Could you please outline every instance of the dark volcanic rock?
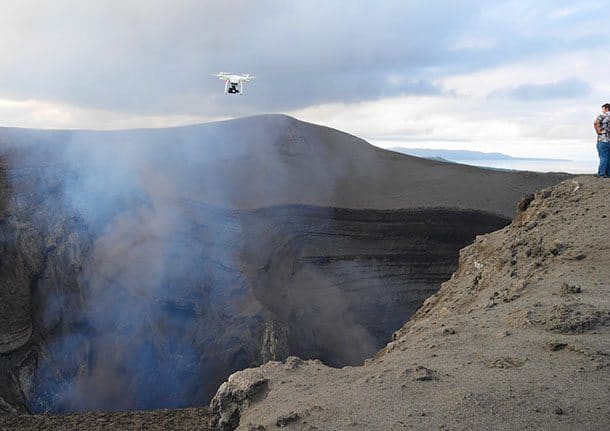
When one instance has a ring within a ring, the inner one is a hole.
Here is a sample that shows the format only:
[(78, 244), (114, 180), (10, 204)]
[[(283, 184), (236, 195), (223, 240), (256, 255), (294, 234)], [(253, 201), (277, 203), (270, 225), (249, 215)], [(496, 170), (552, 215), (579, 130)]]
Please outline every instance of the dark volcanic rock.
[[(382, 211), (295, 207), (281, 207), (257, 211), (244, 218), (246, 245), (244, 262), (250, 262), (249, 273), (256, 298), (287, 329), (288, 350), (303, 358), (318, 358), (334, 366), (361, 363), (390, 339), (391, 335), (454, 270), (457, 263), (457, 251), (479, 234), (504, 226), (507, 221), (500, 217), (473, 211), (431, 209)], [(250, 253), (250, 246), (257, 250), (261, 245), (272, 254)]]

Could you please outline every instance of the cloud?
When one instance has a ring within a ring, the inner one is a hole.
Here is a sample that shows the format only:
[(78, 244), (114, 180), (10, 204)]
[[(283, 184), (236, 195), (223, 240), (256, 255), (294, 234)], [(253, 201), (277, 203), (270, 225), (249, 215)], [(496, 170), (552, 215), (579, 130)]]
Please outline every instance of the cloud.
[[(468, 22), (478, 13), (477, 1), (466, 5), (443, 0), (431, 8), (416, 1), (356, 2), (347, 7), (339, 3), (319, 1), (289, 3), (269, 0), (255, 3), (241, 0), (229, 3), (212, 1), (127, 0), (119, 6), (110, 2), (80, 2), (73, 0), (59, 0), (52, 3), (36, 0), (9, 0), (0, 17), (4, 37), (0, 44), (0, 98), (15, 100), (34, 99), (92, 109), (102, 109), (137, 114), (242, 115), (265, 111), (280, 111), (336, 101), (348, 102), (372, 100), (399, 92), (419, 94), (435, 92), (429, 70), (447, 63), (454, 38), (466, 31)], [(259, 79), (247, 87), (248, 97), (237, 102), (222, 95), (222, 86), (209, 74), (220, 70), (256, 73)], [(409, 76), (404, 86), (398, 89), (387, 80), (392, 75)]]
[(560, 19), (571, 16), (572, 15), (578, 11), (578, 8), (572, 7), (564, 7), (550, 12), (549, 17), (552, 19)]
[(585, 99), (571, 99), (569, 103), (530, 102), (533, 107), (525, 109), (523, 102), (500, 98), (472, 97), (468, 98), (427, 96), (404, 96), (349, 105), (332, 104), (295, 111), (295, 116), (347, 131), (381, 147), (403, 146), (413, 148), (437, 148), (494, 152), (500, 152), (520, 157), (551, 157), (575, 160), (594, 160), (596, 156), (592, 124), (602, 102), (592, 95)]
[(413, 95), (417, 96), (430, 95), (441, 95), (445, 93), (445, 90), (437, 83), (424, 79), (413, 80), (406, 76), (396, 76), (392, 75), (387, 78), (387, 84), (393, 95)]
[(528, 83), (519, 85), (515, 87), (497, 90), (489, 95), (490, 98), (495, 98), (508, 97), (520, 101), (539, 101), (563, 99), (585, 98), (591, 94), (592, 88), (587, 82), (576, 78), (570, 78), (554, 82), (538, 84)]
[[(4, 125), (73, 128), (114, 128), (176, 125), (271, 112), (295, 113), (301, 119), (327, 124), (364, 137), (386, 135), (446, 139), (448, 124), (456, 139), (470, 141), (474, 150), (495, 151), (498, 125), (515, 150), (523, 138), (549, 143), (549, 129), (558, 140), (569, 134), (574, 140), (571, 149), (590, 140), (590, 118), (610, 92), (603, 61), (606, 57), (606, 12), (598, 0), (557, 0), (488, 2), (481, 0), (458, 2), (444, 0), (431, 4), (415, 0), (357, 1), (346, 7), (343, 3), (314, 0), (306, 2), (282, 2), (275, 0), (221, 2), (208, 0), (127, 0), (120, 2), (86, 2), (75, 0), (3, 0), (0, 18), (0, 112)], [(220, 70), (255, 73), (258, 79), (247, 85), (244, 97), (224, 96), (221, 82), (209, 75)], [(555, 100), (570, 100), (570, 106), (544, 103)], [(528, 143), (517, 155), (539, 148)], [(522, 109), (525, 101), (536, 108), (526, 112)]]
[[(0, 18), (3, 34), (0, 44), (0, 98), (19, 101), (31, 99), (85, 109), (121, 112), (126, 116), (143, 115), (155, 116), (166, 115), (200, 117), (238, 116), (271, 111), (284, 111), (333, 102), (352, 103), (405, 94), (446, 94), (436, 81), (454, 74), (483, 70), (533, 55), (547, 55), (587, 43), (601, 43), (596, 36), (605, 28), (595, 25), (594, 1), (580, 2), (578, 12), (562, 15), (561, 25), (548, 16), (554, 11), (573, 9), (568, 1), (531, 3), (522, 0), (489, 5), (481, 0), (468, 2), (438, 1), (432, 7), (415, 0), (378, 2), (367, 0), (352, 3), (349, 8), (340, 3), (317, 0), (287, 3), (274, 0), (221, 2), (206, 0), (127, 0), (120, 3), (58, 0), (51, 3), (40, 0), (6, 0)], [(247, 86), (248, 98), (223, 97), (221, 84), (209, 75), (220, 70), (256, 73), (259, 79)], [(597, 29), (597, 33), (582, 33), (582, 27)], [(393, 77), (402, 77), (398, 84)]]

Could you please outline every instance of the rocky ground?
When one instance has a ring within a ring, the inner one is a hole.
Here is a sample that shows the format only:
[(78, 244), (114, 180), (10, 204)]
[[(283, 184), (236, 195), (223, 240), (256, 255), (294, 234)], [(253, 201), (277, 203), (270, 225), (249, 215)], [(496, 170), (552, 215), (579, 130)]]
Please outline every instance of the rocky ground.
[(412, 319), (394, 335), (394, 340), (362, 367), (329, 368), (317, 361), (302, 361), (296, 357), (236, 373), (222, 386), (212, 403), (216, 423), (221, 429), (268, 430), (281, 428), (308, 430), (495, 429), (607, 430), (610, 423), (610, 226), (610, 181), (591, 177), (578, 177), (541, 191), (521, 202), (519, 212), (509, 227), (481, 237), (461, 251), (459, 268), (437, 293), (428, 299)]
[(106, 430), (181, 430), (204, 431), (210, 429), (211, 414), (208, 408), (198, 408), (196, 409), (165, 409), (150, 411), (114, 412), (112, 413), (102, 412), (60, 415), (0, 415), (0, 430), (87, 430), (91, 431)]

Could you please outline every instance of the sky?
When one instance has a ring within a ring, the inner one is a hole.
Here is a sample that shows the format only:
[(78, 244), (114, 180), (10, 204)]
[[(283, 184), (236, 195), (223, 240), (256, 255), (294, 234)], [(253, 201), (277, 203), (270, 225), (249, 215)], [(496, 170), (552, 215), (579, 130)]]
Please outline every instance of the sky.
[[(308, 1), (108, 0), (0, 0), (0, 127), (111, 129), (174, 126), (267, 113), (283, 113), (352, 133), (382, 147), (442, 148), (501, 152), (515, 156), (546, 157), (588, 160), (596, 159), (593, 121), (603, 103), (610, 102), (610, 67), (607, 1), (452, 0)], [(247, 85), (244, 96), (223, 95), (223, 83), (211, 75), (220, 71), (255, 74), (258, 79)]]

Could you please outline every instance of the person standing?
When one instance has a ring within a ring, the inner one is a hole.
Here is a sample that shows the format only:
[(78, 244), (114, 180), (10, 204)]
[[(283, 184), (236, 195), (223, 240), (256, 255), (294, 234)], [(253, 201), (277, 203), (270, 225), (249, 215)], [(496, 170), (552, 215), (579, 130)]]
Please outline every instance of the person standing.
[(610, 177), (610, 103), (602, 104), (602, 114), (597, 117), (594, 123), (594, 128), (597, 134), (597, 149), (600, 161), (598, 171), (596, 175), (598, 177), (602, 177), (606, 178)]

